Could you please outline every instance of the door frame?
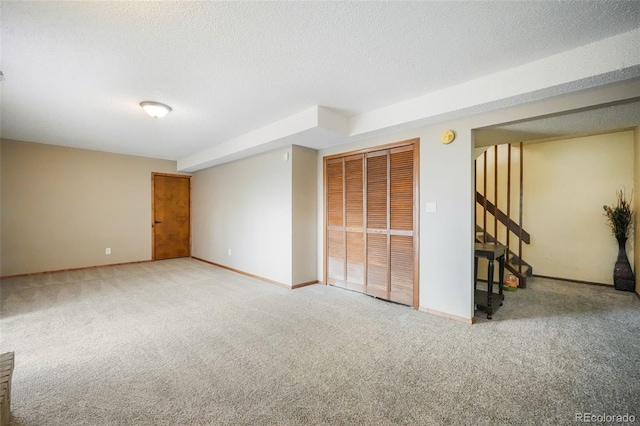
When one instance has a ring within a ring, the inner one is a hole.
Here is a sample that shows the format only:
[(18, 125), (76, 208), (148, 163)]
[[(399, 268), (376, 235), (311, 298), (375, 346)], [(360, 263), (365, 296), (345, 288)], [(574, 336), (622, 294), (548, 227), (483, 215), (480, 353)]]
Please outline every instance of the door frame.
[(420, 211), (419, 188), (420, 142), (420, 138), (413, 138), (405, 140), (362, 149), (344, 152), (323, 157), (323, 225), (322, 229), (323, 257), (323, 284), (328, 285), (327, 256), (327, 211), (328, 207), (327, 202), (327, 161), (336, 158), (346, 157), (359, 154), (365, 154), (375, 151), (413, 145), (414, 152), (413, 163), (414, 170), (413, 179), (414, 198), (413, 215), (414, 226), (413, 257), (413, 309), (419, 309), (419, 244), (420, 240), (419, 223)]
[(155, 255), (155, 176), (159, 176), (179, 178), (183, 178), (188, 179), (189, 185), (189, 250), (188, 257), (191, 257), (192, 243), (192, 188), (191, 181), (192, 175), (175, 174), (159, 172), (152, 172), (151, 175), (151, 258), (154, 262), (156, 260)]

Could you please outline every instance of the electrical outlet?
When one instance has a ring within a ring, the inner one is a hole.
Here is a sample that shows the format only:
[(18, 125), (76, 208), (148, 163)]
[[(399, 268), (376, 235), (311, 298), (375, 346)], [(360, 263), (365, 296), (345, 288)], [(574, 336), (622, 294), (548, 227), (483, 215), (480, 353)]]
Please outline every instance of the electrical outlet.
[(231, 256), (231, 249), (228, 249), (228, 255)]
[(111, 253), (111, 248), (107, 248), (106, 247), (105, 252), (106, 255), (110, 255)]

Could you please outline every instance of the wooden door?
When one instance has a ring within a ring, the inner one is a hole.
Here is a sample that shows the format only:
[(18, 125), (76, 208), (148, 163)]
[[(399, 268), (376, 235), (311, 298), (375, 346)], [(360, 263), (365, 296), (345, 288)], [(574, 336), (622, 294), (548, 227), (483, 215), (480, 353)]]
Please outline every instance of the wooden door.
[(417, 139), (381, 149), (371, 150), (341, 157), (327, 158), (325, 162), (326, 206), (326, 271), (325, 282), (385, 299), (417, 307), (418, 301), (417, 274), (417, 170), (418, 166)]
[(190, 176), (175, 175), (152, 173), (152, 210), (153, 214), (152, 223), (152, 237), (153, 259), (155, 260), (184, 257), (190, 257)]

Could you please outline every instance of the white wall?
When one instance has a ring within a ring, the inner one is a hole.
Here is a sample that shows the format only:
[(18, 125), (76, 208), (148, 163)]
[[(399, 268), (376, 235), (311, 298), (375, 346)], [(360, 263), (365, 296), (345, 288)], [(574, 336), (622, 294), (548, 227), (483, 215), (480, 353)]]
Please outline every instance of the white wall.
[[(323, 279), (322, 239), (323, 195), (323, 157), (336, 154), (420, 137), (420, 148), (419, 234), (420, 265), (419, 270), (419, 305), (421, 309), (434, 311), (468, 320), (473, 317), (472, 283), (473, 237), (473, 215), (471, 199), (473, 153), (470, 128), (465, 129), (459, 121), (457, 139), (451, 145), (442, 145), (439, 140), (439, 133), (448, 127), (434, 126), (371, 139), (322, 150), (318, 154), (318, 202), (319, 234), (318, 259), (319, 280)], [(425, 213), (424, 205), (428, 201), (437, 203), (437, 213)]]
[(209, 168), (195, 173), (192, 179), (193, 256), (287, 285), (292, 285), (292, 169), (290, 160), (284, 161), (284, 152), (292, 153), (288, 147), (233, 162)]
[(317, 276), (317, 235), (316, 231), (317, 217), (316, 169), (317, 165), (317, 151), (293, 145), (291, 153), (292, 176), (292, 281), (294, 285), (315, 281)]
[[(541, 101), (416, 129), (367, 138), (348, 144), (321, 150), (318, 155), (318, 279), (322, 280), (324, 275), (322, 254), (323, 216), (323, 157), (378, 145), (420, 137), (420, 182), (419, 201), (420, 205), (419, 274), (420, 309), (451, 316), (468, 321), (473, 317), (473, 247), (475, 235), (474, 217), (475, 195), (473, 172), (474, 147), (472, 133), (473, 129), (489, 126), (592, 106), (613, 99), (607, 96), (624, 98), (625, 94), (602, 89)], [(441, 145), (438, 134), (447, 129), (455, 130), (457, 139), (451, 145)], [(428, 201), (437, 203), (437, 213), (425, 213), (425, 205)]]

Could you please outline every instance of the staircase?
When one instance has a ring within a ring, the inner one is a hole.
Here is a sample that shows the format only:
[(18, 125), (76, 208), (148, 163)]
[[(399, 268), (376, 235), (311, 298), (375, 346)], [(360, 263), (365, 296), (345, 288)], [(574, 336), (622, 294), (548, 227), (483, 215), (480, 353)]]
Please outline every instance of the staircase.
[[(519, 287), (526, 288), (527, 277), (532, 277), (533, 267), (522, 258), (523, 244), (530, 244), (530, 235), (522, 227), (523, 219), (522, 215), (523, 197), (523, 156), (522, 143), (515, 145), (511, 144), (503, 147), (494, 146), (481, 152), (475, 161), (476, 183), (476, 242), (497, 243), (507, 246), (508, 253), (505, 268), (519, 279)], [(499, 199), (506, 205), (506, 212), (497, 207)], [(518, 214), (512, 215), (512, 206), (515, 202)], [(517, 172), (519, 179), (512, 179), (513, 171)], [(514, 159), (514, 146), (519, 156)], [(516, 181), (518, 188), (512, 185), (512, 180)], [(488, 179), (489, 174), (493, 174), (492, 179)], [(481, 177), (481, 185), (477, 182)]]
[[(507, 260), (506, 258), (505, 268), (515, 275), (520, 279), (521, 285), (518, 286), (526, 289), (526, 277), (531, 277), (533, 274), (533, 266), (523, 260), (514, 252), (510, 249), (508, 249)], [(490, 233), (485, 233), (482, 227), (476, 224), (476, 242), (483, 242), (492, 243), (496, 242), (495, 238)], [(498, 241), (497, 244), (503, 244)], [(518, 275), (524, 275), (521, 277)]]

